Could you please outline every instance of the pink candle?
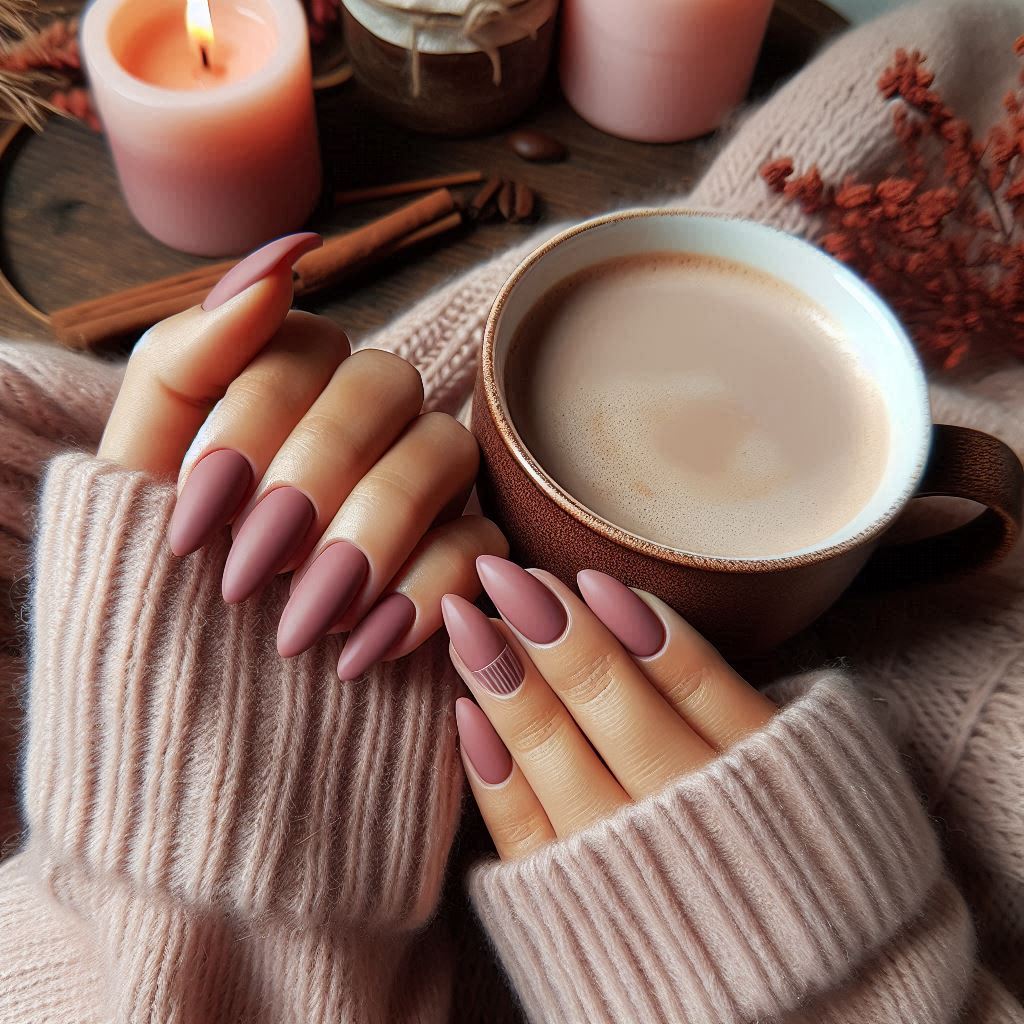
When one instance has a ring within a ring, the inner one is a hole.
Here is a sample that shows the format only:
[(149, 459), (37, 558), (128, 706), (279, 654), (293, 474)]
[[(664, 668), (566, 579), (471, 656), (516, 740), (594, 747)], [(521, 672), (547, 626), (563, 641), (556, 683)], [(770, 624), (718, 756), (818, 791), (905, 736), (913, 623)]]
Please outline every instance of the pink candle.
[(239, 254), (301, 226), (316, 204), (322, 183), (314, 113), (308, 38), (302, 5), (295, 0), (209, 0), (139, 0), (93, 0), (82, 26), (83, 52), (93, 92), (115, 162), (125, 199), (138, 222), (157, 239), (177, 249), (209, 257)]
[(595, 127), (623, 138), (651, 142), (669, 142), (696, 137), (716, 128), (747, 92), (773, 0), (591, 0), (564, 0), (560, 75), (564, 93), (575, 110)]

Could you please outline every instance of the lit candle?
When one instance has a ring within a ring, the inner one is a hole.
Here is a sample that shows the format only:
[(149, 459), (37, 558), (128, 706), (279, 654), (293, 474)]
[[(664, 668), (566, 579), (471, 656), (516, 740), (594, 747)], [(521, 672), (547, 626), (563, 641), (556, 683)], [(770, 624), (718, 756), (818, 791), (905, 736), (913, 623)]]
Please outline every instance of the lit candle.
[(301, 3), (293, 0), (93, 0), (82, 25), (83, 53), (94, 96), (115, 162), (125, 199), (138, 222), (157, 239), (175, 248), (201, 255), (224, 256), (244, 252), (301, 226), (317, 202), (322, 180), (314, 112), (308, 35)]
[(626, 5), (620, 0), (564, 0), (560, 76), (563, 90), (572, 107), (587, 121), (610, 134), (639, 141), (672, 142), (695, 137), (714, 130), (747, 93), (773, 0), (640, 0)]

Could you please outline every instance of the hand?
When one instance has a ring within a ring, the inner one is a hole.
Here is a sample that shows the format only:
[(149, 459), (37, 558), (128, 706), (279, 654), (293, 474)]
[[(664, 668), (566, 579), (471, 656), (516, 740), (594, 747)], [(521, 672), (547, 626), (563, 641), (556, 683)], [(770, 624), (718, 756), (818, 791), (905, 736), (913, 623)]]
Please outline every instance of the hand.
[(191, 554), (232, 523), (234, 539), (221, 582), (224, 599), (231, 604), (249, 598), (280, 572), (294, 572), (293, 591), (279, 623), (277, 648), (285, 658), (304, 652), (328, 632), (351, 630), (337, 669), (342, 679), (355, 678), (378, 660), (393, 660), (412, 651), (441, 626), (440, 598), (448, 589), (472, 599), (480, 590), (473, 563), (476, 555), (508, 551), (500, 531), (485, 518), (462, 515), (479, 463), (475, 439), (456, 421), (443, 413), (421, 413), (424, 390), (416, 368), (392, 353), (370, 349), (351, 355), (347, 336), (327, 319), (292, 310), (292, 263), (321, 240), (307, 233), (278, 240), (251, 255), (225, 276), (203, 304), (154, 326), (135, 347), (98, 454), (127, 467), (178, 480), (178, 498), (169, 529), (170, 548), (180, 556)]
[(502, 558), (483, 557), (477, 562), (480, 578), (504, 621), (490, 620), (464, 598), (446, 594), (442, 606), (452, 645), (452, 660), (478, 703), (462, 697), (455, 706), (463, 761), (476, 800), (501, 858), (520, 858), (552, 840), (576, 833), (629, 803), (655, 793), (679, 776), (700, 768), (748, 734), (764, 726), (776, 710), (774, 704), (738, 676), (707, 641), (661, 600), (590, 569), (578, 575), (581, 599), (551, 574), (536, 569), (528, 572)]

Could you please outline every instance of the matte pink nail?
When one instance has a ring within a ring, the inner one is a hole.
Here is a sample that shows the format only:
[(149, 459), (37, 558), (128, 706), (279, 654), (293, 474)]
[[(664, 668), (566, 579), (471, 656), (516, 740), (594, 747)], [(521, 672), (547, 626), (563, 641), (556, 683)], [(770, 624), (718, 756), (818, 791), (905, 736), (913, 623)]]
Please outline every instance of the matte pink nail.
[(362, 551), (351, 543), (344, 541), (331, 544), (317, 556), (294, 589), (281, 617), (278, 630), (277, 645), (280, 655), (287, 658), (300, 654), (314, 645), (342, 617), (366, 579), (369, 569), (368, 561)]
[(449, 594), (442, 598), (442, 612), (452, 645), (465, 666), (485, 689), (498, 696), (509, 696), (518, 690), (525, 677), (523, 667), (517, 655), (483, 612), (464, 598)]
[(455, 713), (461, 748), (483, 782), (490, 785), (499, 785), (508, 779), (513, 769), (512, 757), (484, 712), (470, 699), (463, 697), (456, 700)]
[(549, 589), (535, 577), (510, 561), (492, 555), (482, 555), (476, 561), (478, 575), (489, 596), (503, 616), (528, 640), (537, 644), (548, 644), (559, 638), (567, 626), (567, 615), (561, 603)]
[(337, 673), (341, 681), (353, 681), (377, 663), (412, 626), (416, 617), (416, 608), (412, 600), (402, 594), (394, 593), (379, 602), (349, 635), (338, 662)]
[(191, 470), (179, 495), (168, 528), (168, 542), (173, 553), (181, 558), (204, 546), (218, 530), (227, 524), (246, 498), (253, 483), (253, 472), (249, 461), (238, 452), (230, 449), (221, 449), (205, 455)]
[(229, 270), (212, 289), (202, 304), (204, 310), (211, 311), (235, 297), (270, 274), (283, 265), (291, 266), (304, 254), (321, 246), (323, 241), (320, 235), (312, 232), (303, 232), (286, 236), (270, 242), (252, 253)]
[(648, 657), (660, 650), (665, 641), (665, 629), (660, 619), (634, 592), (619, 581), (600, 571), (588, 569), (580, 572), (577, 577), (578, 587), (587, 605), (628, 651), (636, 657)]
[(245, 520), (236, 537), (229, 553), (222, 580), (222, 596), (227, 603), (236, 603), (245, 600), (263, 586), (284, 567), (302, 544), (315, 517), (315, 511), (309, 499), (296, 488), (286, 486), (274, 489), (261, 499)]

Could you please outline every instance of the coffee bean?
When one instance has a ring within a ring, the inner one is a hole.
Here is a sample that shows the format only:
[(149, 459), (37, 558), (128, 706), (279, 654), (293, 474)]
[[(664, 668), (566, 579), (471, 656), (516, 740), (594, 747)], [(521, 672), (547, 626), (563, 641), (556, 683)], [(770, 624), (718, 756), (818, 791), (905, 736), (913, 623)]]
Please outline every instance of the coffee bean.
[(514, 186), (512, 181), (505, 181), (502, 186), (497, 198), (497, 205), (502, 217), (507, 221), (511, 221), (514, 216)]
[(568, 151), (560, 141), (542, 132), (532, 129), (519, 129), (506, 136), (506, 143), (519, 157), (530, 162), (558, 162), (565, 159)]
[(532, 189), (521, 183), (516, 183), (515, 190), (515, 199), (513, 215), (513, 221), (525, 221), (530, 219), (534, 212), (535, 204), (535, 194)]
[(493, 215), (495, 208), (495, 199), (503, 184), (503, 180), (498, 177), (492, 177), (487, 180), (473, 197), (466, 212), (471, 219), (487, 220)]

